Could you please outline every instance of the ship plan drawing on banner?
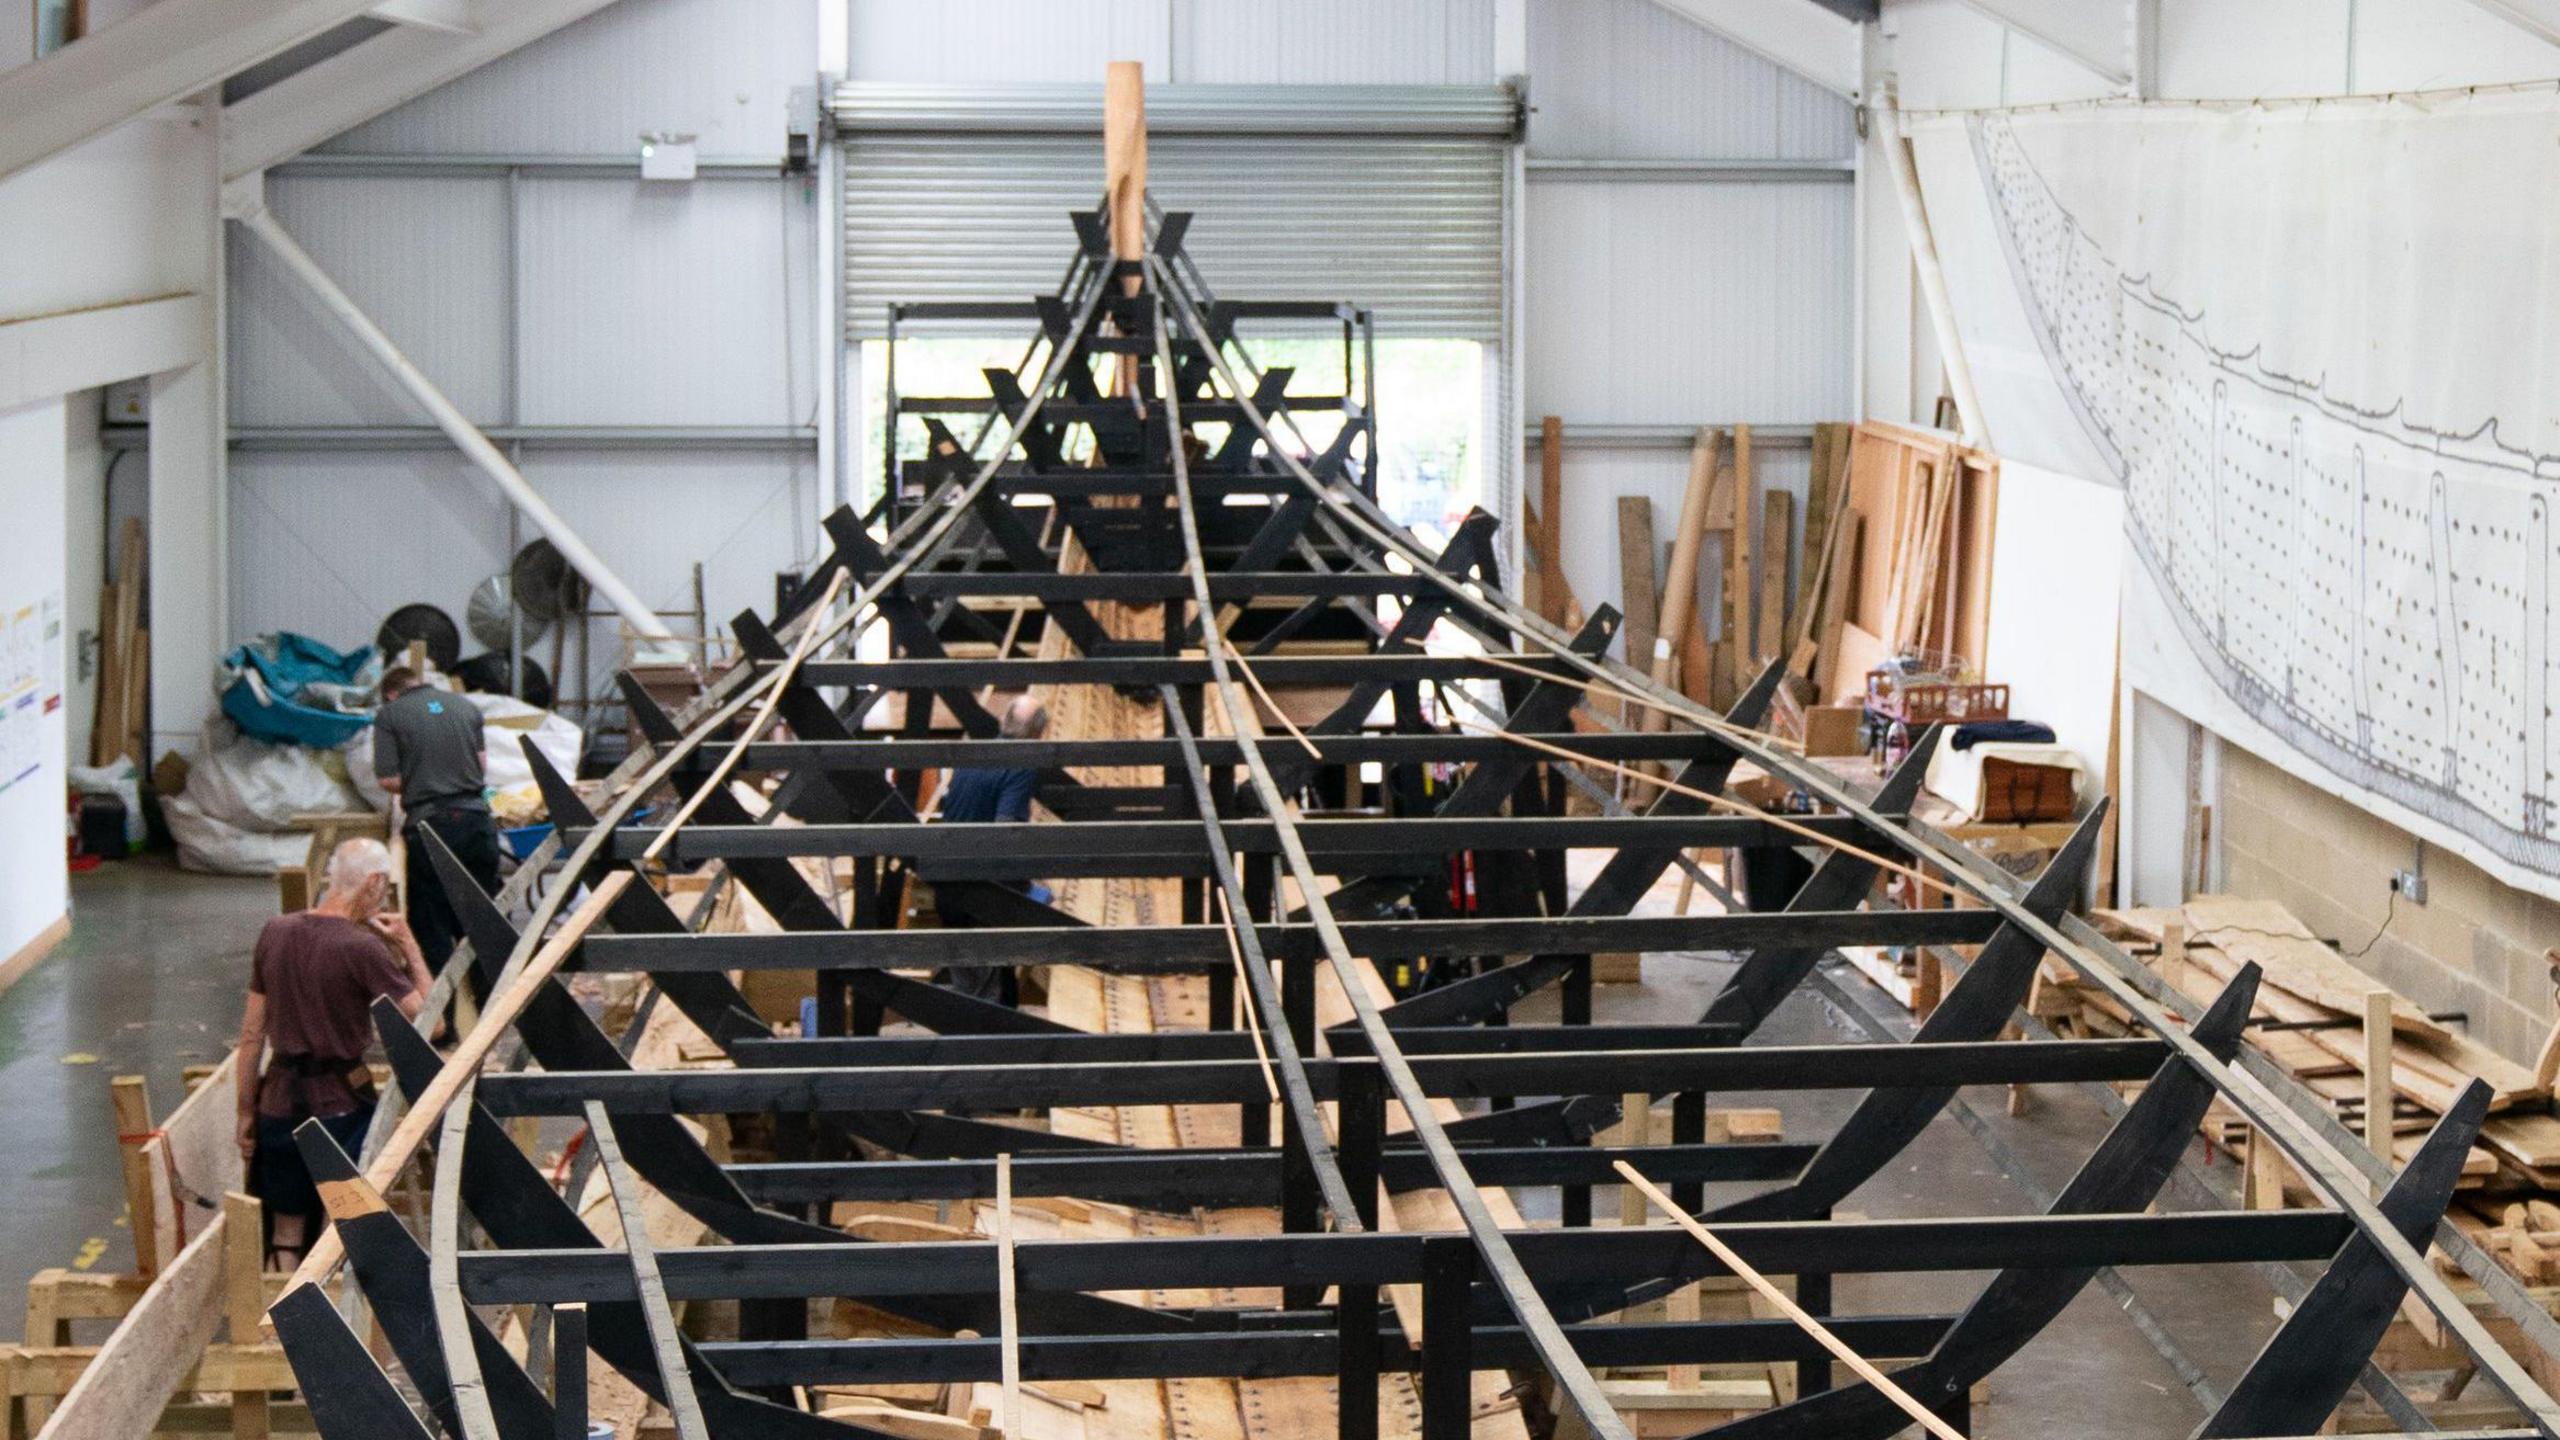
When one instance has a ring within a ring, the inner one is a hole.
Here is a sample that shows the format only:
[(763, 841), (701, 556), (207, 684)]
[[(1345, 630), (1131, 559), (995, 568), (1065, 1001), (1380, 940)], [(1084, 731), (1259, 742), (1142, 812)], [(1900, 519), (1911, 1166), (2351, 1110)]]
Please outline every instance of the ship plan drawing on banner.
[[(2091, 446), (2125, 489), (2128, 545), (2221, 699), (2345, 782), (2437, 822), (2492, 868), (2560, 875), (2560, 829), (2554, 819), (2553, 493), (2560, 471), (2550, 437), (2560, 398), (2543, 385), (2462, 387), (2444, 370), (2503, 363), (2475, 352), (2461, 312), (2426, 308), (2428, 282), (2395, 294), (2394, 268), (2425, 264), (2388, 253), (2352, 253), (2346, 225), (2325, 224), (2324, 204), (2352, 205), (2373, 177), (2352, 177), (2309, 200), (2250, 193), (2307, 151), (2313, 184), (2355, 164), (2354, 147), (2371, 141), (2306, 124), (2249, 135), (2250, 118), (2169, 121), (2170, 135), (2129, 138), (2140, 118), (2096, 115), (2077, 122), (1991, 112), (1964, 121), (1988, 207), (2036, 344)], [(2226, 278), (2180, 286), (2233, 252), (2264, 281), (2244, 294)], [(2110, 148), (2140, 153), (2141, 200), (2125, 198), (2137, 178), (2102, 162)], [(2560, 278), (2549, 271), (2514, 278), (2527, 297)], [(2537, 413), (2464, 412), (2464, 405), (2506, 404)]]

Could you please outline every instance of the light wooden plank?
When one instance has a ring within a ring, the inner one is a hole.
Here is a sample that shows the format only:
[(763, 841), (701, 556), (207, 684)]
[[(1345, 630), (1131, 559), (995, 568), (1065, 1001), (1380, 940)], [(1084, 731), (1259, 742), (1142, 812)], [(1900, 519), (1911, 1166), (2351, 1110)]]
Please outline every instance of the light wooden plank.
[(226, 1221), (218, 1219), (195, 1236), (108, 1339), (63, 1398), (41, 1433), (41, 1440), (133, 1440), (149, 1431), (214, 1335), (224, 1316), (223, 1262), (228, 1246)]
[[(1671, 653), (1666, 645), (1657, 655), (1662, 599), (1658, 591), (1655, 564), (1656, 550), (1650, 498), (1642, 495), (1619, 496), (1617, 520), (1622, 599), (1624, 660), (1631, 667), (1648, 670)], [(1642, 727), (1644, 710), (1630, 705), (1621, 723)]]
[(1732, 695), (1740, 695), (1749, 682), (1756, 635), (1752, 622), (1754, 527), (1758, 504), (1751, 431), (1748, 425), (1736, 425), (1733, 432), (1733, 466), (1725, 578), (1727, 654)]
[(1764, 497), (1758, 609), (1756, 625), (1756, 658), (1761, 664), (1780, 655), (1786, 625), (1789, 542), (1792, 529), (1793, 497), (1788, 491), (1772, 489)]
[[(1656, 684), (1668, 686), (1676, 673), (1683, 678), (1692, 699), (1707, 699), (1703, 628), (1696, 619), (1699, 553), (1712, 522), (1711, 507), (1722, 442), (1721, 431), (1702, 427), (1692, 442), (1689, 468), (1665, 579), (1658, 638), (1668, 643), (1656, 650), (1648, 672)], [(1643, 730), (1656, 730), (1664, 722), (1659, 712), (1646, 711), (1639, 724)]]

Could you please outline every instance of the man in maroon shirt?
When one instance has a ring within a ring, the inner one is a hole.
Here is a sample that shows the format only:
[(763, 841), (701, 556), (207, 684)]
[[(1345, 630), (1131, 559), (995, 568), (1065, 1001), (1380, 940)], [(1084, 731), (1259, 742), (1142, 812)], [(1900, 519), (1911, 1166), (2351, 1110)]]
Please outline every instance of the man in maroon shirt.
[(318, 1232), (322, 1205), (293, 1140), (293, 1130), (306, 1120), (318, 1120), (351, 1155), (358, 1151), (376, 1099), (364, 1057), (374, 1037), (370, 1011), (375, 998), (390, 997), (406, 1017), (416, 1017), (432, 982), (417, 942), (402, 916), (383, 911), (393, 865), (382, 842), (361, 838), (341, 844), (329, 860), (323, 897), (309, 909), (266, 922), (256, 946), (237, 1058), (238, 1142), (249, 1172), (250, 1188), (264, 1203), (271, 1257), (283, 1263), (303, 1251)]

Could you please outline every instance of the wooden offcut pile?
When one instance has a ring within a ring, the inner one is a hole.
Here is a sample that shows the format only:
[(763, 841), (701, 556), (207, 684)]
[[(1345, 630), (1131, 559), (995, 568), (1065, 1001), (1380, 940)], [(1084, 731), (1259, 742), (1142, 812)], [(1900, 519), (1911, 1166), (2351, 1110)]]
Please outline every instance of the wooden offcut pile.
[[(2493, 1087), (2492, 1113), (2465, 1165), (2454, 1221), (2485, 1233), (2503, 1223), (2506, 1206), (2549, 1197), (2543, 1211), (2560, 1215), (2560, 1120), (2550, 1113), (2551, 1092), (2527, 1069), (2430, 1016), (2404, 996), (2389, 996), (2389, 1040), (2369, 1046), (2364, 1019), (2369, 994), (2387, 987), (2349, 962), (2277, 902), (2207, 894), (2176, 908), (2097, 911), (2095, 922), (2175, 989), (2200, 1003), (2209, 1002), (2245, 962), (2265, 972), (2246, 1042), (2323, 1100), (2347, 1129), (2365, 1134), (2369, 1091), (2389, 1096), (2393, 1158), (2403, 1163), (2463, 1087), (2476, 1077)], [(2049, 960), (2030, 1000), (2030, 1011), (2066, 1035), (2115, 1036), (2135, 1033), (2129, 1015)], [(2253, 1169), (2253, 1204), (2275, 1204), (2278, 1189), (2307, 1204), (2311, 1193), (2268, 1150)], [(2249, 1159), (2250, 1129), (2218, 1103), (2205, 1122), (2208, 1141), (2239, 1159)], [(2538, 1257), (2529, 1266), (2483, 1239), (2530, 1283), (2545, 1274)], [(2375, 1061), (2388, 1059), (2377, 1086)]]

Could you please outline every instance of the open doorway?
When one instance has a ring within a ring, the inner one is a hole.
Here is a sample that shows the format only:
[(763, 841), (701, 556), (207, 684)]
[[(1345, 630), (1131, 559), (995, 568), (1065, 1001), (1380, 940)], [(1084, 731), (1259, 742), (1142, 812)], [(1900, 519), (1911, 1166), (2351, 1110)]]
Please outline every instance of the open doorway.
[[(1491, 455), (1485, 439), (1484, 373), (1488, 362), (1485, 345), (1463, 339), (1388, 338), (1376, 341), (1377, 497), (1382, 509), (1436, 549), (1488, 491)], [(1012, 369), (1023, 360), (1020, 337), (996, 338), (940, 335), (902, 338), (898, 343), (897, 382), (902, 395), (960, 396), (985, 393), (984, 368)], [(853, 493), (865, 504), (879, 493), (892, 434), (887, 417), (888, 343), (874, 338), (861, 343), (859, 366), (863, 384), (863, 452), (857, 456)], [(1336, 338), (1285, 336), (1247, 342), (1257, 365), (1296, 367), (1300, 393), (1337, 392), (1344, 382), (1342, 347)], [(1288, 417), (1309, 450), (1321, 451), (1342, 423), (1337, 413), (1312, 411)], [(921, 456), (926, 433), (921, 419), (908, 415), (894, 433), (900, 454)], [(1350, 378), (1355, 396), (1361, 384), (1356, 371)]]

